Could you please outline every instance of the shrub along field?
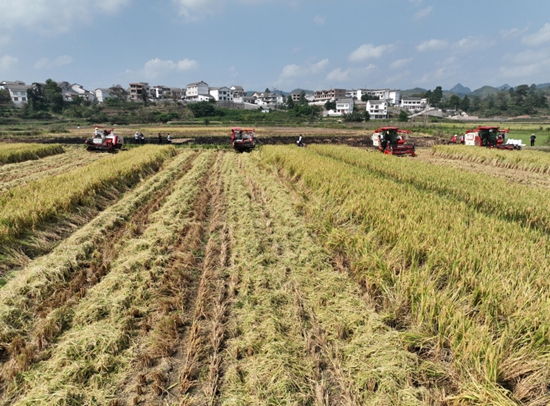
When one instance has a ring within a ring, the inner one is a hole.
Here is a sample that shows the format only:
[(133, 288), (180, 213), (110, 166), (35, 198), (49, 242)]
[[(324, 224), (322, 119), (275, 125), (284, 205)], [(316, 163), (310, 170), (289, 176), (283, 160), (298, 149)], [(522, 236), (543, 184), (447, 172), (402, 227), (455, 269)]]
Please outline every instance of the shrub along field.
[[(306, 148), (266, 146), (252, 153), (149, 145), (112, 155), (83, 154), (82, 149), (68, 148), (60, 156), (0, 166), (0, 178), (13, 182), (0, 193), (2, 238), (0, 300), (0, 405), (127, 405), (150, 404), (208, 405), (279, 404), (314, 405), (547, 405), (550, 401), (550, 286), (548, 240), (550, 190), (461, 169), (416, 159), (402, 159), (356, 148), (311, 145)], [(515, 161), (498, 169), (513, 176), (549, 164), (539, 152), (508, 151)], [(487, 150), (495, 156), (476, 160), (476, 165), (492, 166), (503, 152)], [(454, 161), (473, 159), (466, 151), (452, 156)]]

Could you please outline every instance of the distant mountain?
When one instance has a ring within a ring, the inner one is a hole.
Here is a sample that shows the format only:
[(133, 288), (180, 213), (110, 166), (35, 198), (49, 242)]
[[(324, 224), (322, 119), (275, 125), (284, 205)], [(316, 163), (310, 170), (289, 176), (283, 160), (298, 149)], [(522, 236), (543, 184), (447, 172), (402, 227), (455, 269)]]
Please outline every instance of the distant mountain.
[(298, 88), (293, 90), (288, 94), (295, 93), (301, 93), (299, 92), (303, 91), (307, 94), (314, 94), (314, 91), (305, 89)]
[(497, 89), (498, 89), (502, 91), (506, 91), (510, 89), (511, 88), (513, 88), (510, 85), (506, 84), (503, 85), (498, 87)]
[(537, 89), (545, 89), (550, 88), (550, 83), (546, 83), (542, 84), (536, 85)]
[(477, 96), (484, 97), (492, 94), (496, 94), (500, 91), (498, 88), (490, 86), (484, 86), (480, 88), (475, 90), (471, 93), (471, 96)]
[(460, 96), (461, 96), (472, 93), (471, 92), (471, 89), (462, 85), (459, 83), (449, 90), (449, 92), (457, 93), (456, 94)]
[(415, 95), (423, 95), (425, 94), (427, 90), (425, 89), (416, 87), (412, 89), (401, 91), (401, 95), (404, 96), (410, 96), (408, 97)]

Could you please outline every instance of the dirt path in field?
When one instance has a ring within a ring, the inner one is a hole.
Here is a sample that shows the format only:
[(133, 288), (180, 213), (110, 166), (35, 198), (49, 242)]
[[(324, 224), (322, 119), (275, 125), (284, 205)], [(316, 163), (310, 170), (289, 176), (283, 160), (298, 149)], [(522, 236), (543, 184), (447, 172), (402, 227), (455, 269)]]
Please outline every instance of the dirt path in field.
[(550, 178), (547, 174), (543, 174), (516, 169), (512, 169), (493, 166), (488, 164), (471, 162), (466, 160), (454, 159), (446, 158), (438, 156), (432, 154), (430, 149), (419, 149), (417, 152), (417, 159), (436, 165), (445, 166), (457, 169), (476, 173), (482, 176), (488, 176), (502, 178), (512, 183), (516, 183), (528, 186), (550, 188)]

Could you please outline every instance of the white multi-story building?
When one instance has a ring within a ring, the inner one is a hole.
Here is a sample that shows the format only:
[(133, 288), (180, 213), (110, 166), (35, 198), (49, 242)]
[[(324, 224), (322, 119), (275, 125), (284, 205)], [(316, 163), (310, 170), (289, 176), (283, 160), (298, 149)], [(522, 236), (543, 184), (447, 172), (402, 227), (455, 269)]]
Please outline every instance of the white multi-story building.
[(255, 99), (254, 103), (264, 108), (277, 108), (285, 102), (283, 95), (279, 93), (263, 92), (256, 92), (251, 96)]
[(247, 96), (247, 94), (243, 87), (238, 85), (232, 85), (230, 89), (233, 95), (233, 98), (241, 98)]
[(199, 95), (204, 96), (210, 96), (209, 89), (209, 87), (207, 83), (203, 81), (199, 81), (201, 82), (196, 82), (188, 84), (186, 87), (186, 99), (189, 100), (197, 100)]
[(10, 95), (11, 100), (15, 107), (22, 107), (23, 104), (28, 102), (28, 95), (27, 91), (29, 87), (24, 82), (20, 81), (2, 81), (0, 84), (0, 90), (8, 90)]
[(328, 90), (319, 90), (314, 92), (314, 98), (315, 102), (323, 102), (345, 98), (346, 98), (346, 90), (344, 89), (332, 89)]
[(110, 90), (111, 89), (105, 88), (97, 88), (95, 91), (95, 93), (96, 99), (98, 103), (102, 103), (106, 101), (104, 100), (110, 97), (111, 97)]
[(223, 86), (225, 87), (211, 87), (209, 90), (210, 95), (217, 101), (233, 101), (233, 93), (230, 88)]
[(369, 114), (371, 119), (384, 119), (388, 118), (388, 102), (385, 100), (368, 100), (366, 106), (366, 110)]
[(69, 82), (63, 81), (58, 83), (58, 85), (61, 89), (62, 94), (65, 101), (73, 101), (75, 97), (79, 97), (83, 99), (88, 101), (92, 101), (96, 100), (96, 93), (85, 89), (80, 85), (75, 83), (71, 85)]
[(366, 94), (370, 96), (375, 96), (379, 98), (379, 100), (387, 100), (390, 105), (399, 105), (401, 100), (401, 95), (399, 90), (381, 89), (359, 89), (356, 91), (356, 99), (361, 101), (362, 96)]
[(416, 97), (403, 97), (401, 100), (400, 107), (407, 110), (412, 111), (419, 111), (424, 109), (427, 105), (427, 100), (426, 98)]
[(342, 114), (349, 114), (353, 112), (354, 104), (354, 100), (351, 98), (346, 98), (344, 99), (340, 99), (336, 101), (336, 112), (338, 112)]

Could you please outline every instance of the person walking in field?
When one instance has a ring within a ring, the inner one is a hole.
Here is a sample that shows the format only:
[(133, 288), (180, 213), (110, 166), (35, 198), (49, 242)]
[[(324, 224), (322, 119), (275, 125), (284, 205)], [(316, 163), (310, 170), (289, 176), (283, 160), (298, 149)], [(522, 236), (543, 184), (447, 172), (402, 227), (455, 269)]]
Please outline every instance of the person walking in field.
[(160, 131), (158, 134), (158, 141), (160, 145), (162, 142), (162, 137)]
[(303, 145), (303, 139), (302, 134), (300, 134), (298, 139), (297, 141), (297, 145), (298, 147), (302, 147)]
[(139, 144), (140, 137), (139, 132), (136, 131), (134, 135), (135, 144), (137, 144), (135, 145)]
[(171, 136), (169, 132), (167, 135), (167, 142), (170, 143), (171, 143)]
[(535, 144), (536, 137), (535, 134), (532, 134), (530, 138), (530, 145), (532, 146), (536, 145)]

